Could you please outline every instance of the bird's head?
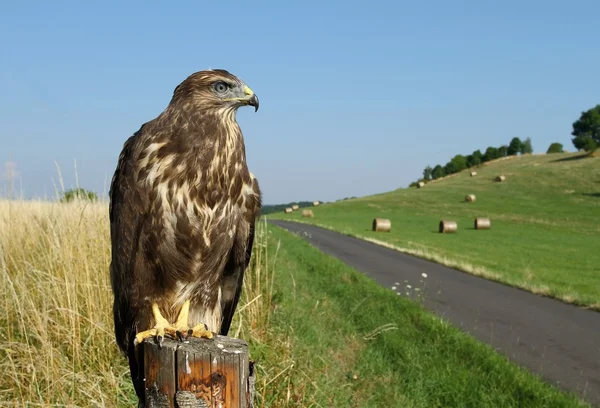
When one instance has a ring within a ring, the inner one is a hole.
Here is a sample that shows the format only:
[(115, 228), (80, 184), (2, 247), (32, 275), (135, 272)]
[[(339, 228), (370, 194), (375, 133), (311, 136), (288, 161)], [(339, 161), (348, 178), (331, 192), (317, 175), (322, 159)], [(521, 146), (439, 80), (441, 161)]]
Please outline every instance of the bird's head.
[(237, 109), (241, 106), (247, 105), (254, 106), (256, 112), (259, 107), (259, 101), (257, 96), (243, 81), (225, 70), (218, 69), (197, 72), (191, 75), (175, 88), (173, 99), (174, 102), (190, 103), (199, 108), (206, 110), (214, 109), (219, 110), (225, 108)]

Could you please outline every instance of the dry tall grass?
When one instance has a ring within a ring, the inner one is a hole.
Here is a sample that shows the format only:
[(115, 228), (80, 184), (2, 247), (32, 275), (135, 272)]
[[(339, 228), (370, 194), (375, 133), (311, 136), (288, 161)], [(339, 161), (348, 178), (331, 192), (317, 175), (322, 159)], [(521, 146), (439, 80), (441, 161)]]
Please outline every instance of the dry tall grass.
[[(126, 359), (119, 354), (114, 340), (111, 308), (112, 300), (109, 278), (110, 246), (107, 203), (64, 203), (13, 201), (2, 200), (0, 206), (0, 297), (3, 303), (0, 312), (0, 406), (134, 406), (135, 400)], [(269, 324), (270, 298), (273, 268), (267, 268), (266, 228), (261, 224), (258, 233), (252, 267), (247, 276), (245, 287), (231, 335), (260, 342)], [(258, 395), (265, 395), (265, 387), (257, 386)]]

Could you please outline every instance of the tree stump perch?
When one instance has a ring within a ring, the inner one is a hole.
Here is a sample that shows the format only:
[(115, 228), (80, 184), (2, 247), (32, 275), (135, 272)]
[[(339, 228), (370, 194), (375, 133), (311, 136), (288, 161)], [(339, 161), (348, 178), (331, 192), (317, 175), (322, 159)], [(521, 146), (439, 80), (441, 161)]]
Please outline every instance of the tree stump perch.
[(145, 396), (145, 407), (150, 408), (253, 408), (253, 402), (255, 377), (253, 363), (249, 361), (248, 344), (242, 340), (218, 335), (213, 339), (192, 338), (183, 342), (165, 338), (161, 347), (152, 340), (143, 341), (143, 365)]

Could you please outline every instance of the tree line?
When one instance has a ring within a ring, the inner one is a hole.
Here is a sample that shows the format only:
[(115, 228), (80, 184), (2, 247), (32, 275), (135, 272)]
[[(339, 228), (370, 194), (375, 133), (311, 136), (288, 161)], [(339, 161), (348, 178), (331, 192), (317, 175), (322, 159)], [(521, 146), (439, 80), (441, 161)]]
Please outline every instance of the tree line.
[[(444, 177), (453, 174), (489, 161), (508, 156), (533, 153), (533, 149), (531, 139), (527, 137), (523, 142), (519, 137), (514, 137), (509, 144), (498, 147), (489, 146), (483, 154), (480, 150), (476, 150), (469, 155), (464, 155), (458, 154), (451, 158), (449, 162), (444, 165), (439, 164), (433, 167), (429, 165), (424, 169), (422, 178), (410, 184), (411, 188), (421, 181), (428, 181)], [(573, 146), (579, 150), (590, 152), (595, 151), (600, 145), (600, 104), (588, 110), (582, 112), (578, 120), (573, 123), (572, 140)], [(564, 149), (561, 143), (553, 142), (548, 148), (546, 153), (563, 153)]]
[[(498, 147), (489, 146), (483, 154), (479, 149), (468, 155), (458, 154), (451, 158), (449, 162), (444, 165), (438, 164), (433, 167), (429, 165), (425, 167), (421, 181), (428, 181), (451, 175), (486, 162), (500, 158), (520, 154), (529, 154), (533, 152), (533, 148), (531, 140), (528, 136), (523, 142), (519, 137), (514, 137), (508, 145), (502, 145)], [(418, 181), (410, 185), (417, 184)]]

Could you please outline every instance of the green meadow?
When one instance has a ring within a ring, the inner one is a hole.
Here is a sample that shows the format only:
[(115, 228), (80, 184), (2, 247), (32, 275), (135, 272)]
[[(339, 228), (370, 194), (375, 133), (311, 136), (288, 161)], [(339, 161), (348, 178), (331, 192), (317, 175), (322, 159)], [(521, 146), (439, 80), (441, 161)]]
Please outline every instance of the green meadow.
[[(575, 397), (559, 390), (508, 361), (490, 347), (477, 341), (423, 309), (419, 303), (402, 298), (334, 258), (328, 257), (293, 235), (262, 221), (259, 227), (251, 264), (246, 274), (241, 300), (229, 335), (249, 341), (251, 358), (256, 361), (256, 407), (548, 407), (568, 407), (587, 406)], [(135, 407), (135, 396), (130, 380), (126, 359), (118, 353), (114, 338), (111, 308), (112, 296), (108, 277), (109, 251), (108, 209), (106, 204), (0, 201), (0, 291), (0, 406), (64, 406)]]
[[(314, 214), (314, 218), (303, 218), (301, 212), (270, 214), (270, 218), (285, 219), (311, 223), (388, 246), (468, 272), (547, 296), (594, 309), (600, 309), (600, 223), (600, 157), (593, 157), (580, 153), (549, 154), (515, 156), (490, 162), (427, 184), (422, 188), (404, 188), (380, 194), (330, 203), (311, 208)], [(390, 232), (373, 232), (370, 228), (375, 217), (390, 219), (392, 226)], [(442, 219), (457, 221), (458, 231), (452, 234), (440, 234), (437, 227)], [(473, 224), (477, 216), (491, 219), (491, 228), (487, 230), (475, 230)], [(465, 196), (471, 194), (476, 196), (476, 202), (465, 202)], [(507, 179), (501, 183), (493, 181), (497, 175), (504, 175)], [(470, 171), (477, 171), (477, 176), (470, 177)]]

